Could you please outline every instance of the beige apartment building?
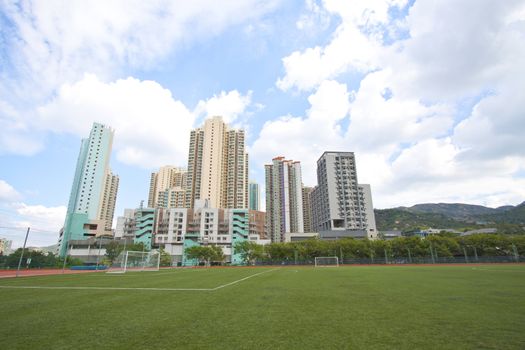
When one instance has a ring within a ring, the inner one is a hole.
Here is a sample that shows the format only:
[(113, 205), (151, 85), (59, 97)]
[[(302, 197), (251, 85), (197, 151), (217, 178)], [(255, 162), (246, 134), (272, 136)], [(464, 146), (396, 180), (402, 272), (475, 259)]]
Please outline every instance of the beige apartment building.
[(165, 208), (180, 207), (180, 208), (184, 207), (185, 201), (184, 197), (186, 182), (187, 171), (183, 168), (171, 166), (162, 166), (159, 171), (151, 174), (148, 202), (148, 207), (152, 208), (161, 207)]
[(266, 197), (266, 228), (272, 242), (285, 242), (285, 233), (300, 233), (304, 232), (303, 204), (301, 172), (301, 167), (300, 162), (284, 159), (284, 157), (277, 157), (272, 160), (272, 164), (265, 165)]
[(206, 120), (203, 126), (191, 131), (188, 160), (188, 171), (186, 181), (186, 198), (185, 207), (194, 209), (196, 200), (206, 200), (211, 208), (232, 208), (241, 209), (248, 208), (248, 155), (245, 150), (245, 134), (243, 129), (231, 129), (220, 117), (216, 116)]

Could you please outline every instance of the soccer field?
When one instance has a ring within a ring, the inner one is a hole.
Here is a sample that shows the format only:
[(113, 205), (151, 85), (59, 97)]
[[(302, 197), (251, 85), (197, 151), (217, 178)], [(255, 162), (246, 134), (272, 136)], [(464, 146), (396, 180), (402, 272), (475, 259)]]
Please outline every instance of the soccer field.
[(301, 267), (178, 269), (120, 274), (97, 273), (0, 279), (0, 349), (525, 349), (525, 265), (503, 265), (423, 266), (362, 266), (323, 268)]

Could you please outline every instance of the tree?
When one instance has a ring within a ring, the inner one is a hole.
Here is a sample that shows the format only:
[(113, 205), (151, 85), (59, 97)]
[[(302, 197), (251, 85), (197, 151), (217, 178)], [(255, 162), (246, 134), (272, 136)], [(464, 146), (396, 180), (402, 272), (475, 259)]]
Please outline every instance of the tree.
[(166, 252), (163, 248), (160, 248), (160, 266), (171, 266), (172, 262), (172, 260), (171, 255)]
[[(23, 257), (22, 264), (22, 268), (33, 268), (52, 267), (56, 267), (58, 263), (58, 257), (52, 253), (44, 253), (40, 251), (30, 250), (26, 249)], [(22, 252), (22, 248), (20, 248), (5, 258), (5, 266), (11, 268), (17, 268), (19, 260)]]
[(242, 259), (245, 264), (254, 264), (257, 259), (262, 259), (264, 255), (264, 251), (263, 246), (251, 241), (245, 240), (244, 241), (238, 242), (234, 246), (234, 251), (239, 254), (240, 254)]
[(221, 248), (219, 246), (211, 245), (206, 246), (193, 246), (186, 249), (185, 253), (188, 259), (195, 259), (206, 264), (206, 266), (210, 266), (212, 261), (217, 262), (222, 262), (224, 259), (224, 255)]
[(118, 243), (120, 242), (116, 241), (110, 241), (106, 246), (106, 254), (105, 254), (110, 264), (112, 264), (122, 251), (123, 250), (123, 246)]

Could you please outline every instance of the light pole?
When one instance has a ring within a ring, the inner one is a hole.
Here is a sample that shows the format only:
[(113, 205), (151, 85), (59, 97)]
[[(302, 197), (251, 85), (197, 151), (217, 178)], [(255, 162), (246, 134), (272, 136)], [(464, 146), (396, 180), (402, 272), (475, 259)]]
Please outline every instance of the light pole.
[(16, 276), (17, 277), (19, 276), (19, 272), (21, 265), (27, 241), (30, 230), (30, 227), (28, 227), (27, 230), (23, 246), (17, 269)]

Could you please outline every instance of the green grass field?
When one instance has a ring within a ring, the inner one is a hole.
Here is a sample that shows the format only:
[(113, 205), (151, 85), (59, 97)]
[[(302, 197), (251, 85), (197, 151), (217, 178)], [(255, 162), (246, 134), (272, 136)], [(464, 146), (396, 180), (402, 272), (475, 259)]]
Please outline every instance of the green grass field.
[(0, 349), (410, 349), (525, 349), (525, 265), (507, 265), (457, 266), (388, 266), (321, 268), (312, 267), (179, 269), (121, 274), (92, 273), (88, 274), (33, 277), (0, 280)]

